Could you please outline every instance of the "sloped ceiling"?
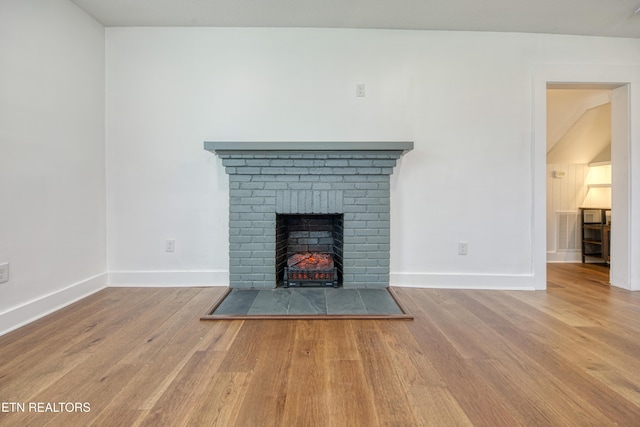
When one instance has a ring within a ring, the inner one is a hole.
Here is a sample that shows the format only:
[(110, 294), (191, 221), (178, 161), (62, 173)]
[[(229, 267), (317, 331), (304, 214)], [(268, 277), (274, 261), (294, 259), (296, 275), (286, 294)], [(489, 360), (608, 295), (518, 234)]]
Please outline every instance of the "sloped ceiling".
[(510, 0), (287, 0), (71, 0), (105, 26), (172, 26), (274, 27), (363, 28), (519, 32), (605, 36), (640, 38), (640, 17), (633, 12), (640, 5), (640, 0), (538, 0), (532, 1)]
[(565, 163), (586, 164), (593, 162), (599, 162), (610, 161), (611, 137), (611, 104), (607, 103), (587, 110), (580, 117), (560, 139), (547, 154), (547, 162), (551, 164)]

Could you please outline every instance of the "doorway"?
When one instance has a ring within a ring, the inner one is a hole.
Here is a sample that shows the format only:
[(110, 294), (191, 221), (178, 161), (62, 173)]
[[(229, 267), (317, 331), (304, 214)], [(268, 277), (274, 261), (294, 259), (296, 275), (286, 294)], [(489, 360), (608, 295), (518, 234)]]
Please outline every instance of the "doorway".
[(598, 263), (608, 267), (610, 258), (608, 254), (609, 242), (610, 216), (602, 216), (601, 224), (590, 224), (583, 230), (583, 215), (592, 212), (611, 212), (611, 181), (612, 166), (611, 157), (612, 89), (596, 85), (548, 84), (546, 92), (547, 120), (546, 169), (547, 197), (546, 202), (547, 220), (547, 263)]
[[(610, 282), (614, 286), (630, 289), (636, 289), (635, 280), (631, 273), (630, 255), (634, 242), (629, 238), (633, 219), (630, 214), (632, 201), (630, 166), (631, 152), (631, 128), (630, 113), (631, 105), (636, 98), (636, 91), (631, 83), (636, 81), (633, 67), (617, 67), (544, 65), (539, 67), (534, 78), (534, 114), (533, 177), (533, 239), (532, 244), (534, 289), (546, 289), (547, 250), (546, 243), (546, 165), (546, 93), (548, 85), (573, 89), (594, 88), (611, 90), (611, 106), (612, 138), (611, 157), (612, 176), (611, 195), (613, 216), (612, 221), (611, 245)], [(606, 82), (607, 76), (611, 76), (610, 83)]]

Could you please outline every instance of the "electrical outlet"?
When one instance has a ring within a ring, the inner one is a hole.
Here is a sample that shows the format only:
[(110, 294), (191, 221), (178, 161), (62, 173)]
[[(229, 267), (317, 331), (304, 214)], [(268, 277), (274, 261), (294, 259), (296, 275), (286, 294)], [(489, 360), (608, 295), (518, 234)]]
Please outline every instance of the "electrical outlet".
[(467, 255), (468, 253), (468, 242), (462, 241), (458, 243), (458, 254), (461, 255)]
[(356, 97), (365, 97), (366, 92), (365, 91), (365, 84), (361, 83), (360, 84), (356, 84)]
[(4, 283), (8, 282), (9, 278), (9, 262), (0, 264), (0, 283)]
[(166, 242), (165, 247), (165, 251), (168, 252), (174, 252), (175, 250), (175, 239), (167, 239)]

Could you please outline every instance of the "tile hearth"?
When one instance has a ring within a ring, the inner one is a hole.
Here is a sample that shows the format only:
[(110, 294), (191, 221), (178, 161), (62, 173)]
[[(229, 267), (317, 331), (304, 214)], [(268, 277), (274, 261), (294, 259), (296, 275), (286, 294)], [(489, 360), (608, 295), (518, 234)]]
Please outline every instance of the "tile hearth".
[(387, 289), (345, 289), (323, 288), (278, 288), (265, 290), (232, 289), (221, 302), (214, 307), (204, 319), (208, 318), (243, 317), (267, 317), (272, 316), (290, 317), (333, 316), (337, 317), (350, 316), (359, 317), (372, 316), (404, 318), (408, 317), (392, 296)]

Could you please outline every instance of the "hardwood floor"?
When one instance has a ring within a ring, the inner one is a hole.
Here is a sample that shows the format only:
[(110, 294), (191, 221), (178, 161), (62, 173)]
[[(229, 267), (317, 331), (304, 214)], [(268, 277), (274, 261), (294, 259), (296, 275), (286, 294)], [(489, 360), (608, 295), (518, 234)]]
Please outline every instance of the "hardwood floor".
[[(607, 270), (597, 266), (550, 264), (547, 292), (439, 290), (396, 288), (396, 294), (416, 320), (337, 320), (201, 321), (197, 320), (224, 288), (109, 288), (0, 338), (0, 425), (7, 426), (181, 426), (465, 426), (640, 426), (640, 294), (609, 287)], [(82, 412), (58, 402), (87, 403)]]

